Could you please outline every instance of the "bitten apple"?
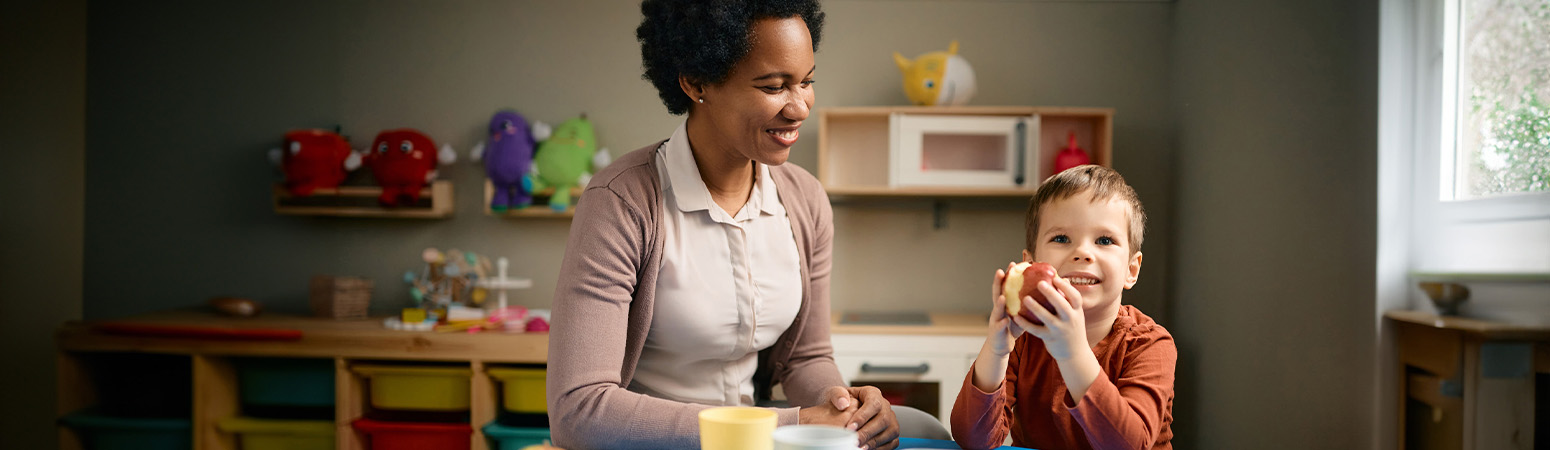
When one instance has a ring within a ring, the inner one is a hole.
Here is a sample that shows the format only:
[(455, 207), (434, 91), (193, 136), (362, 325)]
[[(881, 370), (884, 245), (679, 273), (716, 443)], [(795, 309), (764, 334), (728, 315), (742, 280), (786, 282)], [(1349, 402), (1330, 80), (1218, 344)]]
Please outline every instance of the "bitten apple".
[(1050, 264), (1037, 262), (1022, 262), (1016, 264), (1006, 276), (1003, 287), (1003, 298), (1008, 315), (1021, 314), (1024, 318), (1037, 325), (1044, 325), (1031, 311), (1026, 311), (1021, 308), (1021, 297), (1030, 296), (1047, 310), (1051, 310), (1051, 304), (1042, 292), (1037, 289), (1038, 281), (1047, 281), (1053, 286), (1058, 274)]

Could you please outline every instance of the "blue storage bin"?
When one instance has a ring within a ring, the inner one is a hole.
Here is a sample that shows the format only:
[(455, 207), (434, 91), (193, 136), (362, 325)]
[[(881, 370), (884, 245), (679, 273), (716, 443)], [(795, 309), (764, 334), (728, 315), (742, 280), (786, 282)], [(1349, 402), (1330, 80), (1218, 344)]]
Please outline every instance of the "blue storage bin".
[(547, 444), (550, 437), (550, 430), (546, 428), (531, 428), (509, 427), (496, 422), (492, 422), (481, 428), (484, 434), (490, 443), (489, 448), (496, 450), (519, 450), (530, 445)]
[(75, 430), (86, 450), (192, 450), (191, 420), (185, 419), (151, 418), (130, 418), (106, 416), (88, 412), (78, 412), (66, 416), (60, 419), (61, 424)]
[(233, 360), (238, 371), (240, 396), (243, 405), (315, 407), (333, 407), (335, 402), (335, 368), (333, 360), (321, 359), (244, 358)]

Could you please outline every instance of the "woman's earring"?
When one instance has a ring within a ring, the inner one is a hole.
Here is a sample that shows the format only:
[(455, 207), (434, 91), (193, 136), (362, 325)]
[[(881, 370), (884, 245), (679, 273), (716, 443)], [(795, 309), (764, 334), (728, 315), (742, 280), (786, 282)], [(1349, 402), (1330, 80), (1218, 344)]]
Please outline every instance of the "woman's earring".
[(704, 104), (704, 100), (703, 98), (699, 98), (698, 100), (697, 98), (698, 103)]

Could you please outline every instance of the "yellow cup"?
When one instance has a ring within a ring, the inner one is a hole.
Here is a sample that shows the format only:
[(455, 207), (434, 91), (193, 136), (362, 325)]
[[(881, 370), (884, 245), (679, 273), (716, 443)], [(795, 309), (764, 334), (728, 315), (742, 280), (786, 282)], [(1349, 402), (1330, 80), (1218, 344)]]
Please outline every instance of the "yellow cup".
[(772, 434), (777, 425), (777, 414), (773, 410), (751, 407), (716, 407), (703, 410), (699, 413), (701, 450), (772, 450), (773, 446)]

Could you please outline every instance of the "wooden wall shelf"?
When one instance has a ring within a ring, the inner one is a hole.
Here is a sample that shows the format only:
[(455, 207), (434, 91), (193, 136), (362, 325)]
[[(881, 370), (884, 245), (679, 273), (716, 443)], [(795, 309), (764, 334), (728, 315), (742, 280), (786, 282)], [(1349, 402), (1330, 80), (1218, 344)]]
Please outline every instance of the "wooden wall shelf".
[[(483, 209), (486, 215), (511, 218), (571, 219), (574, 215), (576, 204), (585, 188), (580, 186), (571, 188), (572, 204), (563, 212), (556, 212), (546, 204), (535, 204), (522, 208), (511, 209), (501, 213), (494, 212), (490, 207), (494, 189), (492, 184), (487, 178), (484, 184)], [(553, 187), (535, 193), (534, 198), (540, 198), (547, 197), (553, 194)]]
[[(970, 106), (948, 107), (896, 106), (892, 107), (833, 107), (819, 109), (818, 178), (831, 195), (844, 196), (983, 197), (995, 198), (1006, 197), (1026, 198), (1036, 189), (1038, 182), (1051, 175), (1054, 157), (1066, 145), (1067, 133), (1075, 133), (1081, 147), (1087, 151), (1094, 164), (1112, 167), (1112, 135), (1114, 110), (1109, 108), (1013, 106)], [(892, 133), (890, 118), (895, 114), (926, 116), (1038, 117), (1038, 134), (1028, 146), (1032, 157), (1038, 160), (1038, 170), (1023, 185), (1000, 188), (916, 187), (893, 186), (890, 180)]]
[(302, 197), (293, 196), (284, 188), (283, 183), (276, 183), (273, 188), (274, 209), (277, 214), (346, 217), (403, 218), (437, 219), (452, 217), (454, 210), (452, 181), (438, 180), (431, 185), (421, 190), (421, 199), (417, 204), (390, 208), (379, 206), (376, 199), (381, 195), (381, 188), (374, 186), (342, 186), (335, 189), (321, 189), (308, 196)]
[[(367, 415), (367, 381), (349, 370), (356, 363), (428, 363), (466, 365), (471, 368), (469, 424), (474, 428), (471, 450), (485, 450), (489, 446), (480, 428), (497, 417), (499, 388), (484, 371), (492, 365), (541, 365), (547, 362), (548, 334), (450, 333), (387, 330), (378, 319), (339, 320), (266, 314), (255, 318), (233, 318), (195, 311), (176, 311), (114, 321), (120, 324), (210, 327), (224, 329), (285, 329), (302, 331), (301, 339), (270, 341), (208, 340), (104, 334), (93, 322), (69, 322), (57, 329), (58, 412), (61, 416), (93, 406), (99, 398), (93, 379), (112, 375), (92, 372), (88, 359), (99, 353), (153, 353), (189, 356), (192, 369), (192, 418), (195, 450), (236, 450), (235, 436), (217, 429), (216, 422), (239, 413), (238, 380), (232, 362), (247, 357), (315, 358), (333, 360), (335, 369), (336, 400), (335, 404), (336, 448), (342, 450), (364, 450), (366, 442), (351, 428), (352, 421)], [(60, 427), (60, 449), (73, 450), (84, 448), (74, 431)]]

